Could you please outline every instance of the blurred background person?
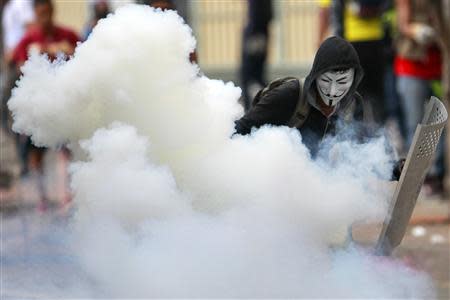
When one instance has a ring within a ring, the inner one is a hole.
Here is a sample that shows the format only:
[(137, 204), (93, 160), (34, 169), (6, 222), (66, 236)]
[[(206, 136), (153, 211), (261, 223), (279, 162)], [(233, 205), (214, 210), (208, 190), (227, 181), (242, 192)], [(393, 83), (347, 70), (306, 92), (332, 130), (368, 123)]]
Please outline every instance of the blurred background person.
[[(436, 32), (433, 24), (431, 3), (427, 0), (396, 0), (396, 4), (399, 36), (396, 44), (395, 71), (397, 78), (397, 88), (399, 95), (405, 121), (406, 133), (406, 143), (408, 147), (411, 143), (417, 124), (421, 122), (424, 112), (425, 101), (432, 95), (436, 95), (436, 90), (433, 91), (433, 87), (437, 85), (441, 77), (442, 67), (442, 63), (440, 51), (436, 42)], [(445, 132), (438, 146), (436, 162), (425, 182), (430, 194), (441, 194), (443, 191), (443, 181), (445, 173), (444, 152), (444, 148)]]
[[(54, 8), (52, 0), (33, 0), (33, 6), (35, 17), (35, 24), (27, 31), (13, 51), (11, 60), (18, 71), (27, 59), (30, 53), (34, 51), (43, 54), (47, 54), (51, 60), (56, 59), (57, 55), (64, 54), (67, 58), (73, 54), (77, 43), (80, 39), (76, 33), (70, 29), (55, 24), (53, 17), (54, 15)], [(27, 160), (24, 166), (24, 172), (29, 172), (31, 177), (37, 182), (39, 192), (40, 204), (39, 208), (44, 211), (48, 205), (48, 201), (44, 185), (44, 179), (43, 158), (45, 153), (45, 149), (33, 145), (29, 137), (22, 137), (20, 140), (20, 147), (22, 154)], [(66, 202), (71, 197), (66, 195)], [(68, 159), (68, 154), (66, 151), (66, 156)]]
[(1, 134), (2, 138), (1, 143), (0, 150), (2, 154), (1, 165), (1, 186), (6, 189), (10, 188), (14, 180), (18, 178), (20, 167), (17, 166), (26, 162), (22, 157), (22, 162), (17, 161), (18, 157), (16, 151), (16, 142), (19, 136), (13, 133), (11, 129), (12, 120), (6, 104), (11, 94), (11, 90), (19, 76), (19, 72), (12, 62), (12, 54), (14, 49), (29, 27), (32, 26), (34, 19), (34, 13), (31, 1), (13, 0), (1, 1), (1, 40), (0, 86), (1, 112)]
[(320, 48), (319, 47), (322, 42), (329, 35), (330, 23), (331, 25), (330, 18), (330, 12), (331, 8), (332, 0), (319, 0), (318, 24), (318, 35), (317, 48)]
[(395, 45), (395, 41), (397, 37), (397, 15), (394, 0), (385, 1), (385, 9), (383, 9), (382, 19), (384, 35), (383, 38), (383, 54), (385, 63), (384, 68), (384, 100), (385, 126), (389, 137), (398, 152), (403, 156), (408, 149), (405, 149), (404, 138), (406, 134), (406, 130), (404, 125), (403, 112), (400, 105), (399, 97), (396, 86), (396, 82), (397, 80), (394, 71), (394, 61), (396, 53)]
[(269, 34), (269, 25), (272, 18), (272, 0), (247, 0), (247, 6), (248, 10), (247, 17), (247, 22), (243, 31), (242, 43), (241, 64), (239, 71), (240, 82), (242, 89), (244, 109), (247, 111), (250, 107), (252, 100), (258, 91), (264, 87), (267, 83), (266, 76), (266, 63), (268, 50)]
[(375, 119), (377, 123), (382, 124), (385, 118), (383, 97), (384, 81), (383, 31), (382, 19), (382, 15), (386, 0), (333, 0), (331, 15), (333, 29), (336, 35), (344, 38), (352, 44), (358, 53), (365, 75), (358, 90), (364, 98), (370, 101), (372, 105)]
[(1, 107), (2, 115), (1, 115), (3, 127), (8, 128), (9, 114), (5, 103), (10, 96), (10, 91), (18, 77), (18, 74), (15, 67), (11, 62), (13, 51), (25, 33), (32, 24), (34, 19), (34, 13), (31, 1), (13, 0), (8, 0), (3, 3), (4, 7), (2, 9), (2, 36), (3, 51), (2, 60), (2, 74), (3, 88), (1, 91), (2, 102)]
[(20, 68), (27, 59), (31, 51), (36, 51), (41, 54), (45, 53), (49, 55), (49, 58), (53, 60), (61, 53), (69, 56), (73, 54), (77, 43), (80, 40), (77, 34), (72, 30), (55, 24), (53, 18), (54, 9), (52, 0), (34, 0), (33, 5), (35, 16), (35, 25), (28, 30), (15, 48), (12, 56), (12, 60), (17, 68)]
[(32, 1), (15, 0), (6, 0), (3, 8), (2, 19), (2, 38), (4, 46), (4, 52), (6, 60), (9, 61), (11, 58), (12, 53), (14, 49), (27, 30), (33, 22), (34, 18), (33, 3)]
[(97, 25), (98, 21), (102, 19), (107, 17), (107, 15), (111, 12), (109, 2), (106, 0), (95, 0), (90, 6), (91, 8), (89, 14), (90, 16), (88, 22), (85, 26), (83, 30), (82, 37), (83, 41), (87, 39), (90, 34), (95, 26)]

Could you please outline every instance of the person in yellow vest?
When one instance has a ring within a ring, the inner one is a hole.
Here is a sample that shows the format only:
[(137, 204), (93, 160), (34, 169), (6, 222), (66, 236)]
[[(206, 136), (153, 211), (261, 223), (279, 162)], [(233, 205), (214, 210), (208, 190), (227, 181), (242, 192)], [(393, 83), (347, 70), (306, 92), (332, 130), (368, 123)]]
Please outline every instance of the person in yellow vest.
[(375, 120), (381, 124), (384, 120), (383, 81), (384, 68), (383, 41), (384, 31), (383, 33), (382, 13), (388, 1), (384, 0), (333, 0), (331, 10), (331, 18), (334, 34), (342, 37), (351, 43), (358, 53), (362, 67), (366, 75), (360, 85), (358, 90), (363, 97), (371, 102), (373, 108)]

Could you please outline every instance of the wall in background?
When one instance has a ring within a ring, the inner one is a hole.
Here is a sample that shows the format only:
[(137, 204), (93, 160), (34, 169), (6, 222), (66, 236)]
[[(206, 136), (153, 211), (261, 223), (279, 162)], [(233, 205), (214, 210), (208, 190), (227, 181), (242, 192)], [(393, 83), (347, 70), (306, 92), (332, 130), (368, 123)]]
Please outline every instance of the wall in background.
[[(234, 80), (240, 63), (242, 31), (247, 15), (247, 6), (245, 0), (186, 0), (187, 5), (183, 5), (183, 9), (188, 9), (183, 14), (187, 15), (190, 24), (198, 41), (197, 47), (199, 63), (202, 70), (211, 77)], [(310, 65), (316, 49), (318, 0), (274, 0), (274, 17), (270, 30), (271, 34), (268, 65), (269, 77), (275, 77), (285, 74), (302, 75)], [(70, 26), (80, 32), (88, 18), (88, 7), (89, 1), (69, 0), (56, 0), (56, 18), (59, 23)], [(115, 7), (128, 3), (131, 0), (113, 1)]]

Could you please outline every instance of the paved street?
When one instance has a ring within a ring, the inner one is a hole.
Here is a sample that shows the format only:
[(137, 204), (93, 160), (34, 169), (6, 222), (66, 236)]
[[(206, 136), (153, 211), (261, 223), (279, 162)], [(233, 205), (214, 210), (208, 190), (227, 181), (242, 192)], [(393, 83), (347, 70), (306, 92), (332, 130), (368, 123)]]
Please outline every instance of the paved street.
[(2, 214), (1, 227), (1, 299), (26, 299), (73, 298), (82, 298), (90, 296), (83, 291), (88, 290), (88, 284), (84, 276), (74, 263), (74, 259), (68, 252), (66, 247), (67, 242), (63, 232), (67, 221), (66, 217), (62, 216), (57, 212), (44, 214), (29, 210), (18, 214), (12, 211)]

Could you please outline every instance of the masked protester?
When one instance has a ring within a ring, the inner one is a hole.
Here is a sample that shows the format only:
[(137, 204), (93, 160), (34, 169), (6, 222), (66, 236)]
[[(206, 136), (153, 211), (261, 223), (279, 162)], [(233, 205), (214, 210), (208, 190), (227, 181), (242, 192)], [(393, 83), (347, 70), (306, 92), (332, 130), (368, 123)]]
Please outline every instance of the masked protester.
[(330, 37), (323, 42), (317, 51), (311, 71), (302, 85), (301, 80), (293, 77), (287, 77), (273, 81), (256, 95), (253, 101), (253, 107), (240, 119), (235, 122), (235, 129), (237, 134), (249, 134), (252, 128), (258, 128), (266, 124), (277, 125), (284, 125), (297, 128), (301, 132), (303, 142), (309, 149), (313, 157), (318, 150), (321, 140), (331, 134), (335, 134), (339, 120), (345, 123), (362, 124), (366, 133), (373, 125), (373, 119), (370, 107), (355, 90), (363, 77), (363, 71), (360, 65), (358, 56), (352, 45), (340, 37)]
[[(339, 37), (330, 37), (323, 42), (316, 53), (312, 68), (304, 82), (294, 77), (287, 77), (275, 80), (263, 89), (259, 91), (253, 100), (253, 106), (243, 117), (235, 122), (235, 134), (245, 135), (250, 133), (253, 128), (258, 128), (266, 124), (296, 128), (300, 131), (303, 143), (308, 147), (313, 157), (317, 154), (321, 141), (327, 136), (337, 134), (339, 129), (351, 124), (359, 141), (372, 137), (376, 129), (370, 104), (359, 95), (356, 90), (363, 77), (363, 71), (357, 53), (350, 43)], [(394, 163), (392, 179), (397, 181), (400, 176), (404, 163), (404, 158)], [(339, 124), (345, 125), (340, 127)]]

